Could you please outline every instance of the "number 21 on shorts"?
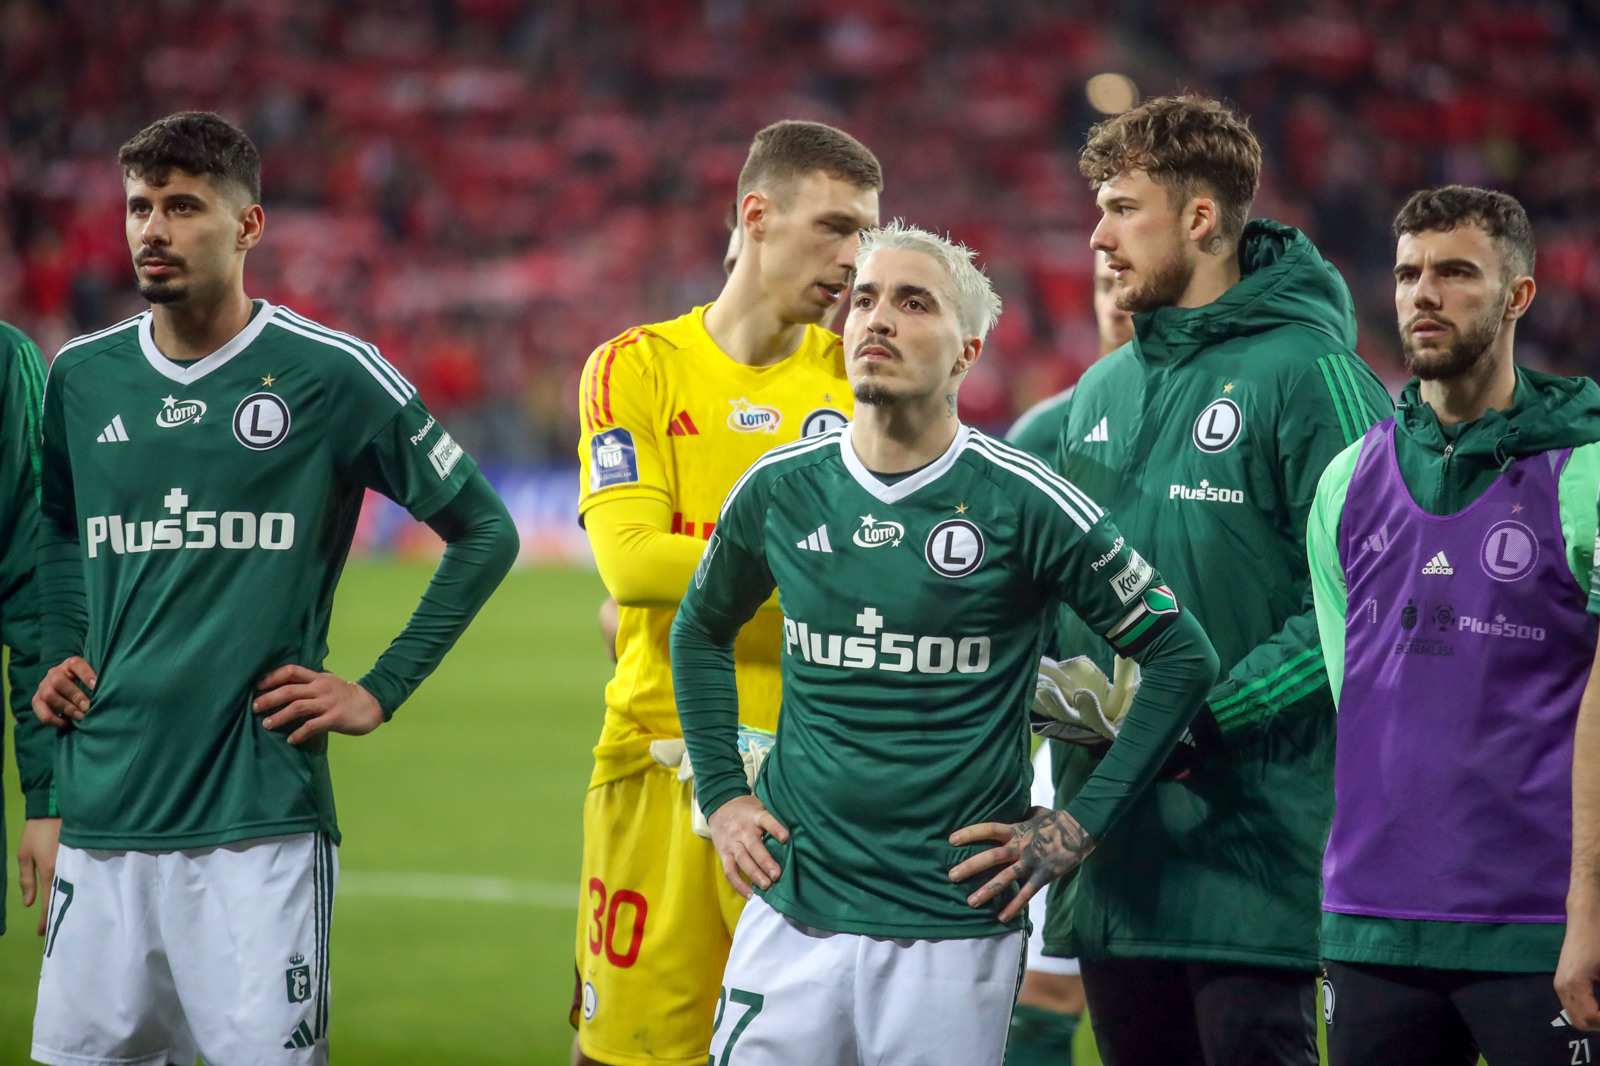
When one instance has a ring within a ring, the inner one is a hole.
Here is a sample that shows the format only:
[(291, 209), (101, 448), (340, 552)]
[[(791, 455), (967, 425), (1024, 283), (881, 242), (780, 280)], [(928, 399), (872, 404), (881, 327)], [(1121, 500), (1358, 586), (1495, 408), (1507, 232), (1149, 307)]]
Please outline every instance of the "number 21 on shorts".
[[(713, 1027), (713, 1038), (722, 1025), (729, 1004), (741, 1005), (746, 1008), (730, 1033), (720, 1061), (720, 1066), (733, 1066), (732, 1057), (737, 1041), (747, 1027), (761, 1011), (764, 1003), (764, 995), (737, 989), (724, 987), (719, 995)], [(719, 1062), (714, 1052), (708, 1059), (707, 1066), (719, 1066)]]

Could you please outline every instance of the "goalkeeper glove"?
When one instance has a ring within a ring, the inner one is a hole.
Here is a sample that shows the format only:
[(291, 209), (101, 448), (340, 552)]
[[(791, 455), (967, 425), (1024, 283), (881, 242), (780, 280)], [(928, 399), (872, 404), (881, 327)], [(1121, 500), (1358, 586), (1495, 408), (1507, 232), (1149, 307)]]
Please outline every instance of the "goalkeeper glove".
[(1031, 730), (1037, 735), (1093, 749), (1102, 749), (1115, 739), (1122, 720), (1137, 693), (1140, 681), (1139, 666), (1130, 659), (1117, 657), (1111, 681), (1086, 657), (1080, 656), (1056, 662), (1042, 657), (1030, 717)]
[[(775, 733), (740, 724), (737, 742), (747, 782), (753, 791), (762, 764), (776, 741)], [(685, 742), (680, 738), (651, 741), (650, 754), (655, 761), (669, 769), (676, 768), (679, 782), (691, 782), (695, 775)], [(712, 836), (707, 818), (703, 813), (697, 797), (691, 790), (691, 828), (698, 835), (710, 841)]]

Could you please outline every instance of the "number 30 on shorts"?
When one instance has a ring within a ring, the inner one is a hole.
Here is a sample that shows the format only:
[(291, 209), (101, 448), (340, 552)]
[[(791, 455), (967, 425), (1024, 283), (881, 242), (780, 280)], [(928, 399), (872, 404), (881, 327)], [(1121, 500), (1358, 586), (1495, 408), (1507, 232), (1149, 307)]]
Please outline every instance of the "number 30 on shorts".
[[(643, 940), (648, 907), (646, 899), (636, 891), (624, 889), (609, 893), (601, 878), (591, 878), (588, 884), (589, 901), (593, 904), (593, 923), (587, 940), (591, 954), (599, 955), (603, 952), (610, 963), (619, 968), (630, 968), (637, 961)], [(624, 922), (622, 933), (626, 943), (618, 944), (619, 915), (625, 907), (631, 909), (631, 928)]]
[[(723, 987), (719, 996), (713, 1027), (713, 1037), (722, 1026), (728, 1004), (741, 1005), (746, 1008), (730, 1033), (720, 1061), (721, 1066), (732, 1066), (732, 1057), (736, 1043), (747, 1027), (761, 1011), (764, 1004), (764, 995), (739, 989)], [(720, 1066), (715, 1053), (708, 1058), (707, 1066)]]

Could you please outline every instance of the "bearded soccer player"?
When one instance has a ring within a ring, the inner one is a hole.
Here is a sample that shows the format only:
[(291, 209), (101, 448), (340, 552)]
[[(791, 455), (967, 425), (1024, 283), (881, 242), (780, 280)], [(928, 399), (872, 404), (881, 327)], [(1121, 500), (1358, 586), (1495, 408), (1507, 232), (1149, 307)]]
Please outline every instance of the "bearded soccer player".
[(1514, 333), (1535, 297), (1533, 235), (1522, 205), (1505, 193), (1451, 185), (1414, 194), (1396, 217), (1395, 301), (1406, 365), (1413, 373), (1396, 412), (1335, 458), (1323, 473), (1309, 527), (1309, 556), (1322, 642), (1338, 708), (1335, 811), (1325, 857), (1322, 935), (1329, 1060), (1335, 1066), (1390, 1062), (1471, 1066), (1481, 1054), (1491, 1064), (1591, 1061), (1600, 1041), (1573, 1028), (1552, 985), (1562, 944), (1570, 865), (1574, 729), (1600, 626), (1591, 613), (1600, 457), (1600, 390), (1593, 382), (1541, 373), (1514, 363)]
[[(1050, 916), (1045, 953), (1079, 957), (1097, 1042), (1106, 1063), (1316, 1063), (1314, 971), (1319, 967), (1320, 852), (1332, 809), (1333, 708), (1317, 635), (1304, 551), (1305, 522), (1320, 474), (1328, 461), (1393, 407), (1378, 380), (1355, 354), (1354, 306), (1344, 281), (1300, 232), (1272, 221), (1246, 221), (1262, 168), (1260, 147), (1241, 116), (1211, 99), (1184, 96), (1154, 99), (1094, 127), (1080, 161), (1103, 214), (1090, 243), (1109, 260), (1121, 308), (1133, 312), (1133, 341), (1088, 369), (1076, 387), (1061, 434), (1059, 470), (1122, 520), (1214, 642), (1224, 671), (1180, 751), (1191, 757), (1143, 795), (1078, 876), (1071, 912)], [(1063, 648), (1112, 669), (1090, 626), (1063, 614)]]
[[(670, 321), (632, 329), (592, 353), (582, 377), (581, 515), (608, 591), (619, 605), (616, 675), (606, 690), (606, 714), (585, 805), (581, 911), (576, 932), (575, 1060), (622, 1066), (704, 1066), (722, 969), (742, 900), (722, 879), (715, 851), (691, 829), (692, 761), (685, 766), (667, 649), (672, 620), (730, 487), (747, 466), (775, 446), (843, 425), (853, 408), (838, 337), (818, 326), (848, 287), (859, 231), (877, 224), (881, 171), (873, 154), (847, 133), (818, 123), (785, 121), (758, 133), (737, 184), (740, 244), (735, 264), (717, 301)], [(736, 654), (742, 721), (767, 731), (777, 723), (782, 625), (774, 603), (744, 629)]]
[[(1029, 455), (960, 424), (957, 393), (999, 311), (999, 301), (965, 247), (899, 222), (864, 236), (844, 336), (858, 419), (823, 436), (779, 448), (751, 467), (731, 492), (673, 627), (675, 689), (701, 799), (728, 882), (753, 898), (740, 917), (719, 1000), (712, 1055), (731, 1066), (917, 1061), (999, 1066), (1022, 963), (1026, 904), (1045, 884), (1075, 867), (1156, 772), (1215, 676), (1215, 658), (1202, 633), (1094, 501)], [(1063, 600), (1147, 672), (1121, 738), (1066, 812), (1030, 807), (1027, 722), (1040, 650), (1056, 603)], [(751, 792), (736, 743), (741, 704), (734, 666), (734, 640), (776, 588), (783, 610), (783, 705), (776, 742)]]
[[(181, 112), (155, 122), (122, 147), (126, 233), (147, 312), (63, 346), (49, 372), (43, 413), (41, 595), (47, 673), (32, 704), (40, 720), (57, 727), (55, 789), (63, 826), (34, 1027), (33, 1058), (60, 1066), (137, 1063), (327, 1062), (329, 939), (338, 843), (325, 734), (367, 734), (385, 722), (439, 662), (510, 567), (519, 545), (509, 514), (472, 461), (426, 411), (414, 388), (369, 345), (245, 293), (243, 263), (264, 232), (258, 152), (245, 135), (212, 113)], [(406, 627), (358, 684), (321, 670), (335, 589), (366, 488), (387, 494), (440, 534), (447, 546), (432, 581)]]
[[(1047, 908), (1069, 908), (1074, 878), (1053, 882), (1047, 893), (1039, 893), (1030, 904), (1030, 920), (1036, 933), (1028, 941), (1027, 969), (1018, 996), (1007, 1047), (1006, 1066), (1071, 1066), (1073, 1041), (1085, 1003), (1077, 959), (1046, 956), (1042, 950)], [(1034, 760), (1033, 802), (1038, 806), (1053, 806), (1057, 795), (1070, 800), (1094, 767), (1087, 750), (1057, 741), (1041, 744)], [(1053, 463), (1074, 389), (1073, 385), (1025, 410), (1008, 432), (1007, 442)], [(1116, 306), (1115, 279), (1103, 253), (1094, 252), (1092, 301), (1099, 343), (1099, 359), (1127, 343), (1132, 337), (1132, 315)], [(1053, 639), (1047, 644), (1046, 655), (1057, 660), (1068, 656)]]

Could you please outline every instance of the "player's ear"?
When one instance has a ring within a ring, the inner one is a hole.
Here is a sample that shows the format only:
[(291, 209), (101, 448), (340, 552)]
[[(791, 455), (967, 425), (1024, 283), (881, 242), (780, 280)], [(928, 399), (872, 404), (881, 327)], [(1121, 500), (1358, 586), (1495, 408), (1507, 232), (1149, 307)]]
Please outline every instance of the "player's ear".
[(758, 190), (750, 190), (741, 201), (739, 212), (739, 221), (747, 237), (757, 241), (764, 239), (766, 225), (771, 207), (770, 199), (763, 193)]
[(1536, 284), (1532, 276), (1521, 276), (1514, 279), (1510, 286), (1506, 310), (1502, 318), (1507, 321), (1515, 321), (1526, 313), (1536, 294)]
[(1204, 196), (1197, 196), (1190, 200), (1184, 211), (1184, 226), (1188, 239), (1194, 242), (1201, 251), (1211, 254), (1218, 254), (1222, 249), (1223, 244), (1220, 233), (1220, 212), (1214, 199)]
[(962, 349), (956, 360), (952, 370), (952, 376), (963, 374), (973, 366), (980, 358), (984, 343), (982, 339), (977, 337), (969, 337), (964, 340)]
[(260, 204), (250, 204), (239, 214), (239, 234), (237, 240), (237, 248), (241, 251), (249, 251), (260, 241), (264, 228), (264, 212)]

